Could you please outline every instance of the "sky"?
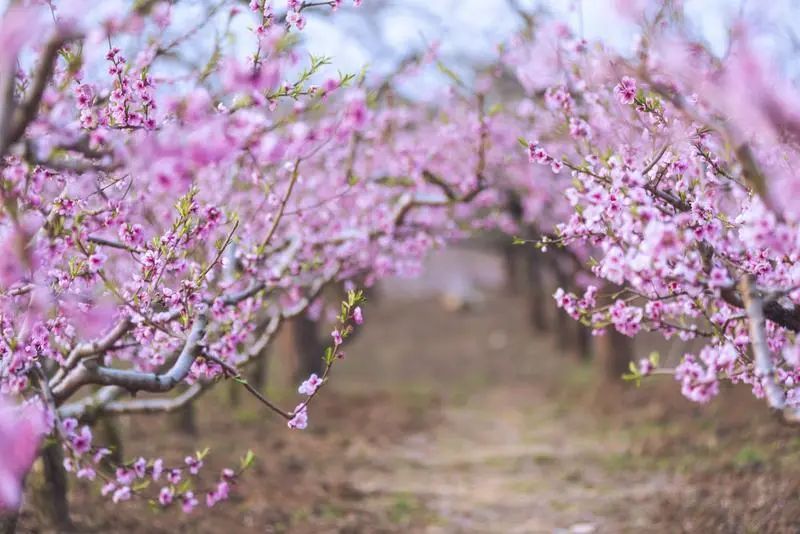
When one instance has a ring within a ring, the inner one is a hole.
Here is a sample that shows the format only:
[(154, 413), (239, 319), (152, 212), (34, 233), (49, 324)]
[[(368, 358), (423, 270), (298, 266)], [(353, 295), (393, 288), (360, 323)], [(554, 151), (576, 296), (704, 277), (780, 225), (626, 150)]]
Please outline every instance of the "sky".
[[(364, 6), (372, 4), (371, 9), (343, 9), (332, 18), (319, 16), (312, 18), (304, 32), (307, 46), (312, 53), (336, 57), (337, 68), (356, 71), (366, 64), (379, 71), (387, 70), (408, 52), (436, 40), (440, 41), (443, 57), (457, 60), (490, 58), (496, 44), (502, 41), (518, 27), (519, 21), (506, 0), (364, 0)], [(796, 54), (788, 39), (792, 20), (800, 20), (800, 0), (684, 0), (685, 11), (697, 33), (703, 37), (718, 54), (724, 53), (732, 20), (741, 14), (759, 29), (757, 44), (764, 52), (779, 57), (782, 62)], [(541, 7), (555, 15), (589, 40), (600, 39), (623, 53), (631, 50), (637, 33), (636, 25), (617, 12), (614, 0), (518, 0), (519, 4), (528, 8)]]
[[(441, 57), (451, 68), (493, 58), (497, 44), (507, 39), (520, 24), (520, 19), (511, 9), (508, 0), (363, 0), (363, 6), (357, 10), (351, 7), (351, 0), (344, 0), (342, 8), (333, 17), (327, 9), (318, 9), (316, 14), (311, 14), (303, 36), (307, 48), (313, 54), (333, 57), (335, 69), (345, 72), (359, 72), (365, 66), (378, 75), (392, 70), (396, 63), (410, 52), (422, 49), (432, 42), (440, 42)], [(758, 29), (754, 42), (765, 54), (770, 55), (795, 79), (800, 79), (800, 69), (797, 51), (800, 36), (793, 34), (792, 21), (800, 20), (800, 0), (683, 0), (686, 13), (698, 35), (702, 36), (719, 55), (724, 53), (731, 21), (740, 15)], [(615, 4), (620, 0), (516, 0), (522, 7), (543, 9), (571, 26), (575, 32), (590, 40), (600, 39), (624, 54), (632, 49), (637, 31), (637, 26), (618, 13)], [(180, 0), (173, 13), (177, 29), (183, 23), (189, 28), (215, 0)], [(59, 0), (55, 3), (70, 11), (66, 6), (79, 6), (88, 19), (101, 18), (119, 6), (113, 2), (95, 2), (91, 0)], [(239, 17), (238, 46), (249, 52), (252, 44), (246, 29), (253, 21), (248, 17)], [(199, 35), (209, 42), (193, 42), (187, 51), (201, 58), (208, 57), (208, 50), (213, 44), (206, 33)], [(434, 87), (448, 82), (443, 76), (435, 74), (422, 82)], [(9, 0), (0, 0), (1, 11)], [(279, 7), (286, 0), (272, 0)]]

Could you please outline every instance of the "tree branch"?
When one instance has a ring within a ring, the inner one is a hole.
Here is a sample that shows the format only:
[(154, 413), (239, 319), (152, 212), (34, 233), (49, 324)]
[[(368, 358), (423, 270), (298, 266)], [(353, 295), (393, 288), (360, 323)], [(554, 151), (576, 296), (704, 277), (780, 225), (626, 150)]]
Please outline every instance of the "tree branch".
[[(107, 385), (94, 394), (74, 402), (61, 406), (59, 410), (60, 417), (74, 417), (84, 419), (91, 419), (106, 414), (155, 413), (175, 410), (185, 405), (204, 392), (213, 382), (201, 384), (198, 389), (192, 388), (173, 398), (137, 399), (118, 401), (116, 400), (131, 388), (123, 387), (123, 384)], [(302, 299), (294, 306), (268, 319), (259, 338), (252, 344), (245, 354), (244, 359), (240, 360), (236, 366), (240, 368), (247, 365), (263, 354), (282, 321), (303, 312), (331, 278), (330, 275), (316, 280), (312, 283), (307, 296)], [(256, 285), (230, 298), (235, 301), (228, 304), (233, 304), (245, 299), (248, 292), (257, 293), (254, 289)], [(73, 392), (85, 383), (80, 383), (70, 391)], [(153, 373), (137, 373), (142, 376), (148, 375), (152, 377)], [(158, 391), (153, 389), (137, 388), (148, 391)]]
[(208, 320), (207, 313), (199, 313), (190, 333), (179, 356), (173, 365), (167, 372), (162, 374), (141, 372), (132, 370), (122, 370), (97, 365), (94, 361), (82, 361), (58, 384), (52, 390), (57, 403), (61, 403), (84, 385), (92, 383), (96, 384), (120, 386), (132, 392), (138, 391), (163, 392), (168, 391), (185, 378), (189, 371), (192, 364), (201, 351), (201, 343), (206, 331)]
[(31, 89), (27, 92), (26, 97), (14, 110), (8, 130), (0, 141), (0, 157), (4, 156), (8, 148), (19, 140), (23, 135), (27, 127), (35, 118), (44, 92), (52, 76), (59, 50), (63, 47), (66, 42), (78, 38), (79, 34), (72, 32), (60, 30), (49, 40), (41, 55), (36, 71), (33, 75)]
[(96, 341), (88, 343), (80, 343), (70, 352), (65, 363), (55, 374), (50, 380), (49, 384), (51, 388), (56, 386), (64, 377), (66, 373), (73, 369), (80, 360), (87, 357), (102, 353), (109, 349), (131, 329), (133, 325), (128, 317), (124, 317), (121, 321), (114, 326), (111, 331), (102, 338)]
[(763, 311), (763, 301), (755, 286), (751, 276), (744, 276), (740, 282), (740, 291), (743, 297), (746, 313), (749, 319), (750, 340), (755, 359), (755, 369), (757, 376), (761, 377), (763, 386), (769, 406), (777, 410), (783, 410), (785, 406), (785, 393), (776, 380), (775, 370), (773, 365), (771, 352), (768, 345), (765, 327), (765, 319)]

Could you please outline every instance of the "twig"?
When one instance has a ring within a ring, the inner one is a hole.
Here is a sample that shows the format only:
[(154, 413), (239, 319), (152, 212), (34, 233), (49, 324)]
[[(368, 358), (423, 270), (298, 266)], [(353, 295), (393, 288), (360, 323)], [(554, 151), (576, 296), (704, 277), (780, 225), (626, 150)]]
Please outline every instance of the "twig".
[(265, 237), (261, 244), (261, 250), (265, 249), (275, 233), (283, 215), (287, 203), (292, 193), (295, 184), (299, 175), (299, 169), (300, 161), (299, 157), (295, 162), (289, 185), (285, 194), (281, 201), (278, 212), (268, 233)]
[(225, 373), (244, 386), (250, 393), (271, 410), (288, 420), (292, 419), (292, 414), (286, 412), (267, 399), (245, 379), (241, 375), (236, 368), (216, 357), (206, 353), (205, 352), (202, 356), (210, 361), (218, 364), (224, 369)]
[(230, 243), (233, 236), (239, 225), (239, 220), (236, 220), (233, 227), (229, 233), (225, 241), (218, 251), (217, 255), (211, 263), (206, 267), (197, 280), (198, 284), (202, 281), (211, 269), (215, 266)]

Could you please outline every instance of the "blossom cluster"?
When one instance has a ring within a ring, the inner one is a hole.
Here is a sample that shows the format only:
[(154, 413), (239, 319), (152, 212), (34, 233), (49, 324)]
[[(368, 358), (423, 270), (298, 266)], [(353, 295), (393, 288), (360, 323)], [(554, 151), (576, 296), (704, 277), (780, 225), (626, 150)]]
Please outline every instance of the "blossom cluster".
[[(600, 334), (611, 327), (627, 337), (646, 331), (702, 341), (701, 348), (670, 369), (689, 399), (705, 403), (717, 393), (722, 379), (750, 384), (756, 397), (766, 396), (771, 407), (791, 411), (797, 406), (797, 335), (800, 325), (797, 259), (800, 255), (800, 222), (792, 194), (798, 183), (793, 167), (800, 154), (796, 147), (799, 96), (756, 51), (745, 32), (733, 34), (730, 53), (722, 60), (692, 40), (687, 29), (677, 24), (653, 24), (632, 57), (623, 56), (599, 44), (586, 45), (565, 27), (555, 23), (515, 42), (506, 53), (506, 64), (513, 68), (526, 93), (524, 110), (537, 121), (521, 141), (539, 183), (559, 183), (563, 193), (551, 197), (559, 207), (555, 215), (544, 213), (536, 220), (539, 227), (554, 230), (539, 238), (539, 247), (565, 250), (596, 278), (582, 295), (573, 288), (560, 288), (555, 295), (556, 305)], [(560, 162), (570, 173), (546, 172), (537, 166)]]

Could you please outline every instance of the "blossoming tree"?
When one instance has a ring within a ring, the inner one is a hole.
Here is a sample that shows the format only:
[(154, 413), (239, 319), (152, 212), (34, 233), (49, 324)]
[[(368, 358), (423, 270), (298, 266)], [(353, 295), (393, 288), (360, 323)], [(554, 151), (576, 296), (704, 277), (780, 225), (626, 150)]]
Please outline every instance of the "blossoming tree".
[(544, 97), (536, 102), (538, 123), (523, 142), (532, 163), (554, 172), (563, 165), (569, 171), (564, 188), (572, 213), (538, 242), (541, 248), (564, 247), (590, 254), (586, 264), (598, 278), (618, 289), (600, 294), (597, 285), (589, 285), (582, 295), (560, 290), (555, 295), (558, 305), (598, 333), (610, 328), (628, 337), (647, 330), (704, 342), (699, 352), (686, 354), (675, 368), (660, 368), (655, 357), (630, 366), (629, 380), (655, 373), (675, 374), (687, 398), (704, 403), (717, 394), (721, 379), (748, 383), (755, 394), (792, 421), (798, 419), (798, 350), (796, 333), (800, 327), (797, 257), (798, 217), (792, 194), (798, 183), (793, 168), (797, 157), (798, 99), (796, 90), (754, 49), (744, 23), (734, 27), (728, 54), (720, 59), (693, 37), (682, 21), (677, 3), (665, 2), (658, 8), (638, 12), (648, 17), (638, 49), (631, 59), (573, 36), (564, 26), (553, 25), (550, 32), (541, 32), (534, 46), (514, 51), (523, 83), (545, 80)]
[[(217, 382), (232, 378), (293, 429), (304, 429), (310, 420), (308, 407), (326, 381), (346, 339), (362, 321), (363, 294), (354, 288), (347, 294), (323, 358), (323, 372), (304, 381), (297, 392), (304, 398), (293, 410), (278, 407), (242, 378), (241, 369), (262, 355), (282, 321), (305, 311), (326, 284), (359, 279), (368, 284), (387, 274), (415, 272), (426, 251), (443, 239), (463, 233), (458, 224), (470, 211), (456, 212), (453, 206), (471, 204), (485, 189), (486, 120), (480, 97), (450, 94), (453, 122), (430, 121), (430, 110), (398, 100), (386, 104), (387, 83), (371, 84), (362, 77), (326, 74), (327, 58), (303, 57), (296, 38), (310, 9), (339, 9), (340, 1), (271, 3), (256, 0), (246, 10), (235, 2), (212, 3), (204, 13), (172, 18), (180, 4), (143, 2), (88, 21), (74, 5), (14, 3), (2, 18), (0, 141), (2, 211), (0, 394), (23, 403), (25, 408), (2, 407), (0, 427), (14, 439), (0, 442), (3, 457), (13, 447), (12, 462), (0, 465), (2, 505), (12, 509), (19, 501), (22, 477), (44, 432), (59, 442), (55, 461), (80, 478), (94, 480), (114, 503), (142, 496), (163, 507), (178, 506), (188, 513), (202, 500), (209, 507), (226, 498), (232, 484), (253, 459), (247, 454), (238, 469), (225, 469), (206, 489), (193, 479), (201, 472), (205, 453), (190, 454), (181, 465), (168, 465), (159, 457), (117, 464), (112, 472), (96, 468), (111, 452), (94, 440), (89, 424), (98, 417), (172, 411), (188, 404)], [(20, 417), (21, 409), (43, 414), (43, 424), (30, 427)], [(416, 147), (421, 134), (432, 138), (425, 151)], [(235, 41), (240, 26), (248, 27), (247, 39)], [(458, 180), (442, 179), (444, 171)]]

